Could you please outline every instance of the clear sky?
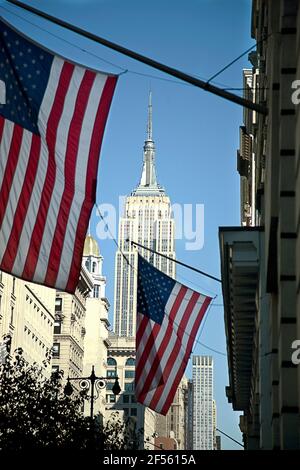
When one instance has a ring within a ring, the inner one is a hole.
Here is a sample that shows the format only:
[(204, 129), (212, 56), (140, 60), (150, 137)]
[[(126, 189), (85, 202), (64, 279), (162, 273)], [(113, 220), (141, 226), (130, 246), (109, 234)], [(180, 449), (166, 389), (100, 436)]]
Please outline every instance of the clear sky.
[[(173, 78), (49, 23), (0, 0), (1, 14), (23, 31), (52, 50), (85, 65), (108, 72), (119, 73), (126, 69), (130, 70), (119, 78), (107, 125), (102, 148), (97, 191), (97, 204), (108, 203), (118, 207), (119, 196), (129, 195), (139, 181), (142, 162), (142, 148), (145, 138), (148, 95), (151, 86), (153, 97), (153, 130), (156, 147), (158, 180), (165, 188), (173, 203), (186, 204), (204, 204), (204, 245), (201, 250), (189, 251), (185, 247), (186, 240), (178, 240), (176, 244), (177, 258), (215, 276), (220, 276), (220, 261), (218, 235), (218, 227), (240, 224), (239, 193), (239, 178), (236, 168), (236, 151), (239, 144), (239, 127), (242, 123), (242, 108), (236, 105), (192, 86), (184, 84)], [(250, 34), (251, 0), (46, 0), (42, 2), (35, 0), (27, 3), (133, 50), (191, 74), (207, 79), (253, 44)], [(178, 279), (205, 293), (218, 295), (208, 314), (199, 341), (221, 352), (226, 352), (222, 304), (221, 285), (183, 268), (178, 268)], [(241, 441), (241, 435), (238, 427), (239, 413), (233, 411), (225, 396), (225, 387), (228, 383), (227, 357), (212, 352), (198, 343), (194, 349), (194, 354), (213, 354), (215, 369), (214, 393), (217, 403), (217, 424), (220, 429)], [(104, 273), (107, 277), (107, 297), (113, 306), (114, 258), (116, 247), (113, 240), (99, 241), (104, 261)], [(242, 68), (250, 66), (246, 55), (215, 80), (217, 85), (236, 88), (242, 87)], [(241, 448), (222, 435), (222, 449), (240, 449)], [(96, 228), (99, 220), (94, 210), (91, 226), (92, 235), (96, 237)], [(186, 375), (191, 376), (190, 365)]]

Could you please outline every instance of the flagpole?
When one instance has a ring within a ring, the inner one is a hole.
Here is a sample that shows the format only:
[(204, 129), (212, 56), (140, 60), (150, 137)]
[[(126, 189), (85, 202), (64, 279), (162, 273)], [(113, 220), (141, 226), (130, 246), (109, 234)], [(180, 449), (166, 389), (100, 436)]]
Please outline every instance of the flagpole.
[(150, 58), (133, 51), (113, 42), (89, 32), (71, 24), (46, 13), (42, 11), (17, 0), (6, 0), (7, 2), (12, 4), (39, 16), (60, 26), (72, 31), (89, 39), (136, 60), (179, 79), (200, 88), (234, 103), (267, 116), (268, 110), (266, 107), (224, 90), (209, 83), (209, 81), (204, 81), (192, 76), (172, 67), (168, 66)]
[(218, 278), (198, 269), (192, 266), (182, 262), (176, 259), (174, 259), (168, 256), (150, 248), (144, 246), (136, 242), (135, 242), (128, 239), (126, 241), (131, 243), (132, 244), (151, 252), (157, 255), (167, 259), (187, 268), (205, 276), (216, 281), (222, 283), (221, 279)]

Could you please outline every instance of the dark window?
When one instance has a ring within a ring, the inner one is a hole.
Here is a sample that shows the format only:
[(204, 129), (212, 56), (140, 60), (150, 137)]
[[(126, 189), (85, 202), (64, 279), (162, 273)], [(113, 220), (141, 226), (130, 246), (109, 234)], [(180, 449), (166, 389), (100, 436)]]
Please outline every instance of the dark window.
[(53, 343), (53, 357), (59, 357), (60, 353), (60, 343)]
[(125, 383), (125, 391), (129, 392), (133, 392), (134, 390), (134, 383), (132, 382), (130, 383)]
[(123, 395), (123, 403), (129, 403), (129, 401), (130, 395)]
[(14, 308), (15, 307), (11, 306), (11, 315), (10, 324), (13, 325), (14, 315)]
[(114, 383), (112, 382), (107, 382), (106, 387), (107, 390), (112, 390)]
[(129, 414), (129, 408), (123, 408), (124, 414), (124, 416), (128, 416)]
[(62, 310), (62, 298), (57, 297), (55, 300), (55, 312), (61, 312)]
[(59, 371), (59, 366), (57, 365), (52, 365), (52, 369), (51, 371), (52, 375), (54, 375), (58, 373)]
[(93, 262), (92, 265), (92, 272), (95, 273), (96, 272), (96, 268), (97, 266), (96, 262)]
[(15, 283), (16, 279), (17, 278), (13, 277), (13, 281), (12, 292), (13, 296), (15, 293)]
[(55, 320), (54, 323), (54, 334), (60, 334), (61, 332), (62, 321), (60, 320)]
[(135, 366), (135, 359), (133, 358), (128, 358), (126, 362), (126, 366)]
[(131, 403), (136, 403), (136, 399), (135, 395), (131, 395)]
[(107, 365), (112, 366), (116, 366), (117, 364), (116, 360), (114, 358), (110, 357), (107, 359)]
[(133, 370), (125, 370), (125, 378), (134, 378), (135, 376), (135, 371)]
[(131, 416), (137, 416), (137, 408), (132, 408), (131, 411)]

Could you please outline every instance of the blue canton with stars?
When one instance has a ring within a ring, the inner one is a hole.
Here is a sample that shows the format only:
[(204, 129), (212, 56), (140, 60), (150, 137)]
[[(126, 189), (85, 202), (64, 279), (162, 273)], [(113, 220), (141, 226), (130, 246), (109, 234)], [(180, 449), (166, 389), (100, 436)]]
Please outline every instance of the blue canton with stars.
[(157, 323), (162, 324), (165, 312), (165, 307), (176, 282), (176, 281), (171, 278), (157, 269), (143, 258), (140, 254), (138, 257), (138, 279), (137, 302), (137, 309), (138, 313), (143, 314), (152, 320)]
[(36, 134), (39, 134), (37, 123), (39, 111), (49, 78), (50, 71), (54, 56), (29, 41), (9, 27), (2, 20), (0, 23), (0, 115), (7, 119)]

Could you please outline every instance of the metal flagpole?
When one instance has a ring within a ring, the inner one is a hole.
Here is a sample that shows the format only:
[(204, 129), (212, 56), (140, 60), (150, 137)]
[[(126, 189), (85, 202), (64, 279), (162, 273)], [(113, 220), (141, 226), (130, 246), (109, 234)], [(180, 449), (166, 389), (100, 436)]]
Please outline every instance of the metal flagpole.
[(136, 242), (135, 242), (128, 239), (125, 241), (129, 242), (133, 245), (135, 245), (160, 256), (167, 259), (172, 261), (187, 268), (205, 276), (214, 280), (221, 283), (221, 279), (218, 278), (196, 268), (192, 266), (175, 259), (168, 257), (168, 256), (150, 248), (148, 248)]
[(57, 18), (31, 6), (25, 4), (17, 0), (6, 0), (8, 2), (37, 15), (60, 26), (72, 31), (98, 43), (136, 60), (179, 79), (237, 104), (262, 114), (267, 115), (269, 110), (263, 106), (229, 92), (213, 85), (208, 82), (199, 79), (174, 68), (168, 66), (110, 41), (73, 25), (63, 20)]

